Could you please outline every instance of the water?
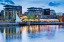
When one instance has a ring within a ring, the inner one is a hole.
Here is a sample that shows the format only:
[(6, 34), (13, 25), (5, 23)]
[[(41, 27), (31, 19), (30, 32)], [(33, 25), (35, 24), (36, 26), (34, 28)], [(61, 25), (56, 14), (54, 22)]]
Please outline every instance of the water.
[(64, 42), (64, 26), (62, 25), (34, 25), (30, 26), (17, 26), (19, 27), (15, 26), (17, 27), (13, 26), (7, 27), (1, 27), (0, 25), (0, 41), (3, 42)]

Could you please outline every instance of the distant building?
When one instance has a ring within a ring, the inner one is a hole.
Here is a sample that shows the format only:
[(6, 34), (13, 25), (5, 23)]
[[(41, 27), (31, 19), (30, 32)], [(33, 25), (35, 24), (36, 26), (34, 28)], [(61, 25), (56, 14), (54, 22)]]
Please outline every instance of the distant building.
[(64, 12), (63, 15), (64, 17)]
[(9, 5), (5, 5), (7, 6), (4, 6), (4, 18), (9, 21), (14, 22), (15, 22), (16, 18), (16, 13), (18, 16), (22, 16), (22, 7), (20, 6)]
[(50, 8), (46, 9), (44, 9), (44, 15), (50, 15)]
[(56, 15), (61, 16), (63, 16), (63, 13), (61, 12), (57, 13), (56, 14)]
[(23, 16), (27, 16), (28, 14), (28, 12), (23, 12), (25, 13), (21, 15)]
[(50, 10), (50, 15), (56, 15), (56, 14), (55, 10)]

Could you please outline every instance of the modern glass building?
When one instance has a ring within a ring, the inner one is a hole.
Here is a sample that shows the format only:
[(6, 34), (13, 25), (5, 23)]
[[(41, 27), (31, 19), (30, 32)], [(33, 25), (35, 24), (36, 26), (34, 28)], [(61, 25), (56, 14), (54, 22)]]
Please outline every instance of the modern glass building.
[(11, 22), (15, 22), (16, 18), (16, 14), (19, 16), (23, 15), (22, 14), (22, 7), (20, 6), (9, 5), (5, 5), (7, 6), (4, 6), (4, 16), (5, 20), (7, 20)]
[(43, 13), (42, 14), (43, 9), (41, 8), (32, 7), (28, 8), (28, 14), (32, 15), (36, 14), (37, 16), (37, 14), (42, 15)]
[(37, 16), (36, 17), (36, 18), (40, 18), (43, 14), (43, 9), (41, 8), (31, 7), (29, 8), (28, 9), (28, 14), (33, 15)]

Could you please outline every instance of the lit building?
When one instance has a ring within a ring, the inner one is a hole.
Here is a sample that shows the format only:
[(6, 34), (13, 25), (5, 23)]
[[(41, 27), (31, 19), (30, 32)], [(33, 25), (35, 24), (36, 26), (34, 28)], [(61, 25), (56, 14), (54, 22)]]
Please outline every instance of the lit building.
[(4, 16), (5, 20), (7, 20), (11, 22), (15, 22), (16, 18), (16, 14), (19, 16), (23, 15), (22, 14), (22, 7), (20, 6), (15, 6), (11, 5), (8, 5), (4, 6)]
[(59, 20), (60, 22), (64, 22), (64, 16), (59, 16)]
[(44, 9), (44, 15), (50, 15), (50, 8), (46, 9)]

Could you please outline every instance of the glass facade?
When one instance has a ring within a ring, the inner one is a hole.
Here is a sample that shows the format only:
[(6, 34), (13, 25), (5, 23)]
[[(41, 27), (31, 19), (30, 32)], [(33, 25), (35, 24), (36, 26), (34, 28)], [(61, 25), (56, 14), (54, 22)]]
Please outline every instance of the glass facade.
[(43, 13), (42, 14), (43, 9), (42, 8), (38, 8), (33, 7), (29, 8), (28, 9), (28, 14), (33, 15), (42, 15)]

